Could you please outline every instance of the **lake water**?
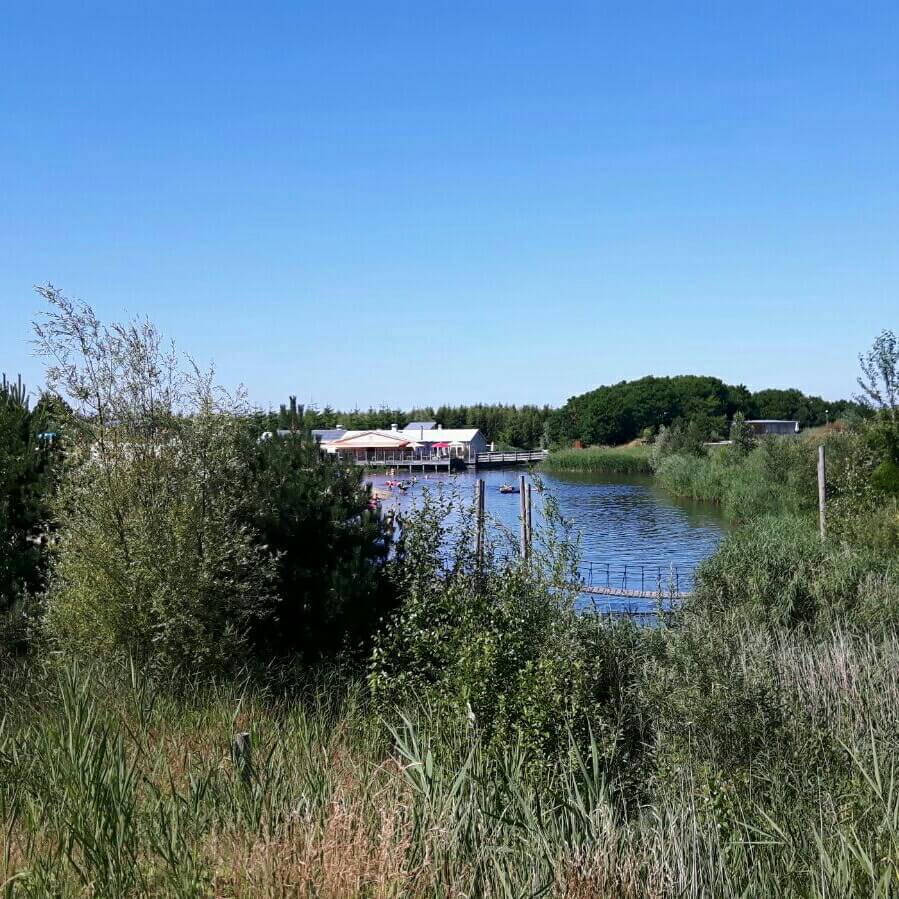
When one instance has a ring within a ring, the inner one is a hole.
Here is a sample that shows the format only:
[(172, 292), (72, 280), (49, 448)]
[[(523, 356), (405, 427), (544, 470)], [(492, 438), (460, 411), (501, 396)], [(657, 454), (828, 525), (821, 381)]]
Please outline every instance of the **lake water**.
[[(675, 576), (680, 591), (690, 590), (694, 567), (713, 553), (728, 526), (716, 507), (674, 499), (654, 484), (650, 476), (636, 476), (541, 472), (539, 476), (545, 490), (555, 496), (562, 514), (580, 535), (584, 578), (594, 584), (656, 591), (660, 577), (666, 590)], [(459, 492), (466, 499), (474, 496), (476, 479), (485, 479), (487, 515), (518, 534), (520, 495), (498, 493), (502, 483), (517, 484), (521, 469), (463, 471), (452, 475), (418, 475), (418, 482), (404, 494), (394, 489), (383, 507), (405, 509), (415, 504), (423, 490), (443, 484)], [(612, 610), (623, 608), (646, 609), (654, 607), (653, 601), (604, 597), (590, 599), (600, 607)], [(535, 490), (534, 525), (541, 521), (541, 502)], [(367, 479), (383, 490), (387, 476), (375, 475)]]

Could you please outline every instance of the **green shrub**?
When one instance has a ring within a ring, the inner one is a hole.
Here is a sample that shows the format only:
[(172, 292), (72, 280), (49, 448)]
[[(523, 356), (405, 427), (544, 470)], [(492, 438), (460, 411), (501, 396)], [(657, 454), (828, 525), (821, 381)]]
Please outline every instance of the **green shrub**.
[(582, 745), (594, 735), (606, 764), (626, 764), (641, 744), (637, 731), (620, 723), (627, 718), (628, 696), (639, 670), (642, 642), (632, 624), (613, 627), (594, 617), (576, 614), (569, 591), (560, 589), (570, 560), (565, 547), (547, 547), (547, 555), (530, 564), (515, 559), (513, 547), (494, 547), (480, 573), (472, 560), (466, 536), (470, 515), (451, 527), (445, 506), (431, 501), (404, 522), (394, 573), (401, 605), (378, 636), (369, 669), (369, 682), (378, 705), (387, 711), (414, 698), (443, 707), (450, 718), (468, 716), (487, 746), (496, 749), (513, 742), (544, 763), (565, 752), (573, 732)]
[(842, 620), (880, 627), (891, 622), (899, 622), (899, 567), (895, 559), (863, 549), (821, 541), (811, 519), (786, 516), (760, 517), (750, 524), (736, 529), (725, 538), (716, 554), (702, 565), (697, 572), (695, 592), (688, 608), (708, 619), (736, 617), (748, 624), (825, 629)]
[(787, 738), (785, 714), (771, 655), (772, 638), (751, 629), (729, 628), (722, 622), (712, 622), (705, 618), (695, 618), (667, 634), (665, 657), (655, 660), (646, 671), (639, 701), (646, 714), (652, 717), (653, 761), (658, 786), (663, 792), (675, 787), (683, 776), (693, 776), (708, 789), (741, 792), (753, 768), (770, 768), (784, 751)]
[(145, 666), (188, 671), (226, 669), (242, 662), (248, 651), (247, 631), (258, 617), (271, 615), (275, 600), (275, 559), (244, 521), (251, 515), (241, 428), (232, 417), (198, 415), (179, 422), (167, 445), (131, 456), (123, 450), (103, 459), (77, 458), (73, 451), (67, 463), (57, 503), (59, 529), (48, 599), (48, 627), (62, 647), (93, 658), (136, 658)]
[(61, 646), (92, 658), (135, 658), (144, 666), (167, 670), (213, 670), (237, 665), (247, 652), (247, 632), (254, 619), (270, 613), (274, 602), (275, 559), (247, 523), (252, 497), (247, 481), (245, 430), (238, 416), (246, 408), (215, 386), (211, 375), (181, 362), (148, 321), (104, 327), (90, 308), (49, 287), (41, 290), (51, 308), (36, 327), (40, 349), (56, 363), (48, 372), (50, 383), (73, 402), (65, 422), (65, 457), (60, 488), (54, 502), (58, 529), (47, 601), (48, 630)]
[(830, 538), (848, 545), (882, 554), (896, 553), (899, 548), (899, 498), (878, 496), (874, 497), (868, 496), (860, 498), (840, 496), (829, 503), (827, 525)]
[(872, 485), (876, 491), (892, 496), (899, 496), (899, 464), (889, 460), (881, 463), (873, 472), (871, 478)]
[[(720, 504), (730, 519), (742, 520), (777, 511), (794, 514), (814, 507), (816, 493), (814, 448), (807, 444), (790, 438), (768, 438), (761, 440), (747, 455), (744, 447), (728, 446), (711, 448), (708, 453), (667, 455), (663, 450), (655, 456), (656, 478), (660, 485), (675, 495)], [(661, 437), (657, 444), (666, 445)]]

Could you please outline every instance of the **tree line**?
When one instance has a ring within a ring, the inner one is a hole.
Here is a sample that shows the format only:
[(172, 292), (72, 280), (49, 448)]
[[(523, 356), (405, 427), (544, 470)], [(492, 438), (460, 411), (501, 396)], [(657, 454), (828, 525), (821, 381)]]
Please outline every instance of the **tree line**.
[[(334, 428), (339, 426), (351, 430), (388, 429), (395, 424), (401, 428), (412, 421), (436, 421), (445, 428), (477, 428), (484, 434), (486, 439), (496, 443), (498, 449), (529, 449), (541, 446), (545, 439), (546, 425), (554, 410), (548, 405), (475, 404), (471, 405), (448, 405), (421, 407), (406, 410), (385, 407), (363, 410), (339, 411), (327, 405), (320, 410), (312, 407), (298, 407), (296, 425), (305, 430)], [(292, 420), (290, 409), (283, 404), (278, 411), (266, 414), (265, 421), (269, 428), (290, 428)]]
[(827, 401), (818, 396), (809, 396), (796, 389), (766, 389), (754, 392), (742, 385), (729, 385), (717, 378), (708, 376), (683, 375), (668, 377), (650, 376), (601, 387), (571, 398), (547, 420), (547, 438), (551, 444), (616, 445), (655, 433), (660, 427), (682, 422), (693, 422), (704, 437), (728, 435), (729, 423), (738, 412), (748, 419), (761, 418), (797, 420), (802, 428), (824, 424), (828, 420), (861, 415), (862, 409), (856, 402), (844, 400)]
[(407, 409), (385, 407), (365, 409), (339, 410), (332, 407), (298, 407), (295, 419), (287, 405), (260, 416), (260, 427), (268, 429), (297, 427), (306, 430), (342, 427), (349, 430), (388, 429), (395, 424), (401, 428), (411, 421), (435, 421), (447, 428), (477, 428), (500, 449), (530, 449), (549, 446), (590, 445), (613, 445), (627, 442), (674, 423), (695, 421), (704, 438), (715, 435), (726, 436), (733, 416), (738, 413), (749, 419), (758, 418), (798, 420), (803, 429), (861, 413), (861, 408), (854, 401), (840, 400), (831, 401), (793, 389), (764, 389), (753, 392), (743, 385), (730, 385), (712, 376), (683, 375), (670, 377), (651, 376), (600, 387), (569, 399), (560, 409), (545, 405), (489, 404), (427, 406)]

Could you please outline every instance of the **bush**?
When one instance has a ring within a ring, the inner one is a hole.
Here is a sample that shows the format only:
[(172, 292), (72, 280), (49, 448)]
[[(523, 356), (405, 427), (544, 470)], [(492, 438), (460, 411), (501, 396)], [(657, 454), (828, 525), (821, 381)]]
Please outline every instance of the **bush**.
[(784, 752), (785, 717), (771, 660), (771, 638), (754, 630), (728, 627), (726, 623), (703, 618), (692, 618), (666, 634), (666, 653), (647, 668), (639, 701), (652, 721), (652, 753), (657, 787), (663, 792), (676, 787), (681, 778), (692, 776), (708, 790), (741, 790), (754, 766), (764, 771)]
[(387, 711), (414, 698), (445, 708), (448, 718), (468, 717), (487, 747), (497, 750), (513, 742), (525, 748), (530, 757), (545, 762), (566, 753), (572, 733), (585, 745), (593, 734), (607, 764), (624, 764), (642, 743), (633, 728), (623, 727), (631, 685), (639, 668), (642, 643), (632, 625), (607, 626), (594, 617), (575, 614), (571, 594), (557, 585), (570, 582), (570, 548), (548, 543), (544, 554), (532, 564), (519, 561), (512, 546), (492, 547), (480, 573), (471, 555), (468, 539), (471, 511), (466, 508), (453, 526), (450, 516), (459, 514), (458, 506), (431, 498), (420, 511), (406, 519), (393, 572), (401, 604), (377, 638), (369, 669), (369, 682), (378, 706)]
[(275, 599), (275, 559), (244, 522), (251, 515), (240, 427), (230, 416), (199, 414), (178, 423), (165, 446), (130, 457), (122, 451), (94, 461), (73, 451), (67, 463), (58, 502), (59, 533), (48, 599), (48, 629), (63, 647), (93, 658), (135, 658), (145, 666), (189, 671), (227, 669), (246, 659), (248, 630), (254, 621), (271, 614)]
[(899, 496), (899, 465), (891, 461), (883, 461), (873, 472), (871, 478), (871, 482), (874, 489), (878, 492), (892, 496)]
[(734, 530), (726, 537), (715, 556), (705, 562), (697, 571), (695, 591), (687, 610), (708, 619), (736, 618), (748, 624), (807, 628), (815, 630), (829, 629), (837, 621), (881, 627), (889, 623), (899, 623), (899, 566), (895, 559), (863, 549), (821, 541), (811, 519), (786, 516), (757, 518), (751, 525)]
[(50, 286), (42, 291), (51, 308), (36, 329), (43, 353), (57, 361), (48, 374), (51, 383), (70, 397), (73, 405), (65, 425), (65, 461), (60, 489), (54, 503), (59, 528), (48, 595), (48, 629), (62, 647), (96, 658), (136, 658), (143, 666), (169, 670), (212, 670), (232, 667), (245, 657), (250, 622), (270, 612), (274, 603), (275, 559), (246, 522), (250, 515), (244, 429), (236, 415), (244, 407), (215, 388), (211, 376), (182, 365), (173, 351), (163, 350), (160, 336), (148, 322), (103, 327), (89, 307), (72, 302)]
[(725, 513), (730, 519), (743, 520), (775, 511), (796, 514), (814, 507), (816, 494), (814, 449), (811, 445), (794, 439), (769, 437), (762, 440), (747, 454), (744, 446), (713, 447), (700, 455), (666, 454), (665, 449), (671, 444), (660, 436), (657, 446), (662, 445), (654, 458), (657, 481), (673, 494), (722, 505)]

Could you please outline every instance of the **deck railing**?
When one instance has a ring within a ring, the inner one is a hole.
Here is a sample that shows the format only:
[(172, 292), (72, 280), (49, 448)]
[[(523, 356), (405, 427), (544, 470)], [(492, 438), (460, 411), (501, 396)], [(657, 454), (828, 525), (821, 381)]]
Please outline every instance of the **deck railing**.
[(513, 452), (490, 452), (478, 453), (476, 457), (476, 461), (478, 465), (507, 463), (512, 464), (539, 462), (544, 460), (548, 455), (548, 451), (544, 450), (533, 450), (535, 451)]

